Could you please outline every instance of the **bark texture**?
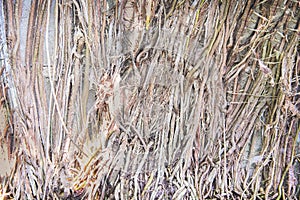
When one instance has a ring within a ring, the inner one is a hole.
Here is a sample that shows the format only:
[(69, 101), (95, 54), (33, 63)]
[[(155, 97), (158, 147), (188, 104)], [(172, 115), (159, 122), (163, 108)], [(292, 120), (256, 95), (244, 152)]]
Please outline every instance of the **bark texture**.
[(1, 175), (2, 183), (0, 195), (17, 199), (249, 199), (298, 199), (300, 194), (299, 182), (300, 124), (299, 75), (300, 69), (299, 38), (300, 2), (279, 0), (271, 1), (244, 0), (236, 1), (225, 0), (213, 1), (200, 0), (188, 1), (144, 0), (140, 1), (84, 0), (60, 1), (26, 0), (8, 1), (1, 2), (0, 10), (1, 38), (1, 65), (3, 69), (1, 80), (4, 95), (3, 101), (10, 111), (10, 128), (3, 131), (1, 140), (9, 145), (12, 165), (9, 173)]

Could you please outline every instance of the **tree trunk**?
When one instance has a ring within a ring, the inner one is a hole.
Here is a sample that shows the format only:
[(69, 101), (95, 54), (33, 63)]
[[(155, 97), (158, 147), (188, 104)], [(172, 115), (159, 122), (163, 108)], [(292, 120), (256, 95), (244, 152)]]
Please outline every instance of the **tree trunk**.
[(1, 82), (3, 96), (2, 107), (6, 105), (12, 118), (6, 117), (10, 125), (8, 130), (2, 132), (1, 143), (10, 149), (8, 153), (10, 169), (0, 174), (1, 184), (0, 195), (17, 199), (243, 199), (296, 199), (300, 197), (299, 179), (300, 125), (299, 75), (300, 69), (299, 40), (299, 1), (244, 1), (205, 1), (127, 0), (123, 1), (103, 0), (43, 1), (9, 0), (1, 2), (0, 12), (1, 36), (1, 65), (4, 70), (1, 76)]

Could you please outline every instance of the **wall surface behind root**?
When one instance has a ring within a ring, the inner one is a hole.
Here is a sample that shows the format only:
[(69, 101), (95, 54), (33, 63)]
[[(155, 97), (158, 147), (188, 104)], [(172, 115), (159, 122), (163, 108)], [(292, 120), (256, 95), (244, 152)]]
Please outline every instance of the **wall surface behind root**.
[[(6, 107), (4, 103), (0, 103), (0, 156), (0, 164), (1, 162), (0, 171), (0, 180), (2, 180), (2, 178), (8, 176), (11, 171), (14, 161), (13, 159), (9, 160), (9, 152), (11, 151), (10, 146), (10, 142), (11, 137), (9, 133), (9, 129), (8, 112)], [(1, 99), (3, 98), (3, 95), (0, 95)], [(1, 87), (0, 87), (1, 89), (3, 88)]]
[(11, 156), (16, 158), (17, 162), (11, 169), (12, 173), (5, 183), (16, 199), (62, 199), (73, 198), (102, 199), (106, 198), (125, 199), (201, 199), (214, 198), (221, 199), (282, 198), (297, 199), (299, 195), (299, 65), (299, 3), (292, 1), (175, 1), (152, 0), (136, 1), (41, 1), (18, 0), (15, 4), (11, 1), (0, 2), (4, 8), (2, 18), (7, 48), (5, 60), (1, 61), (5, 68), (3, 83), (9, 86), (9, 103), (14, 109), (11, 129), (15, 139), (15, 151)]

